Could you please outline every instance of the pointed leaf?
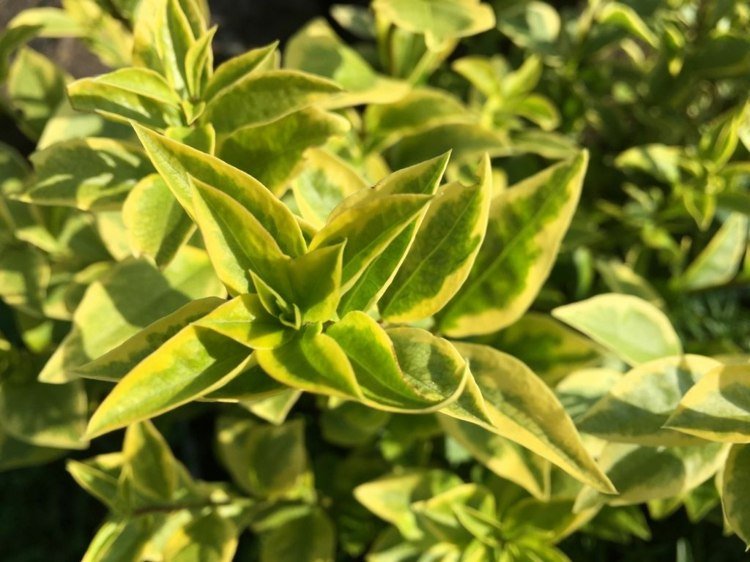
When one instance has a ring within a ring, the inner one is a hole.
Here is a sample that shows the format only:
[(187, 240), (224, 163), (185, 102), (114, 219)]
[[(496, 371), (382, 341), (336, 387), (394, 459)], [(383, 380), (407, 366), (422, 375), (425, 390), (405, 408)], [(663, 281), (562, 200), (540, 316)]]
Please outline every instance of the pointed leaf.
[(578, 423), (579, 429), (610, 441), (636, 443), (654, 446), (662, 445), (666, 446), (687, 445), (699, 443), (695, 438), (670, 429), (661, 429), (687, 391), (708, 373), (721, 364), (709, 358), (695, 355), (685, 355), (657, 360), (642, 364), (625, 374), (600, 401), (596, 403)]
[(227, 87), (232, 85), (251, 73), (267, 70), (273, 66), (272, 62), (276, 53), (277, 43), (275, 42), (269, 45), (249, 50), (242, 54), (229, 59), (217, 67), (207, 86), (204, 96), (205, 100), (210, 100)]
[(454, 337), (494, 332), (515, 322), (531, 305), (549, 274), (577, 205), (588, 160), (587, 153), (583, 152), (574, 159), (554, 166), (504, 191), (492, 200), (487, 232), (471, 273), (456, 297), (445, 307), (439, 321), (440, 330)]
[(722, 475), (722, 504), (725, 516), (729, 526), (746, 544), (750, 544), (750, 515), (748, 511), (747, 494), (750, 489), (750, 445), (738, 444), (731, 447)]
[(246, 347), (212, 331), (189, 326), (179, 332), (153, 353), (141, 362), (120, 381), (95, 412), (89, 423), (88, 434), (92, 436), (100, 435), (121, 427), (156, 416), (202, 396), (224, 384), (240, 373), (247, 363), (250, 353)]
[(428, 317), (440, 310), (458, 291), (469, 275), (485, 234), (492, 192), (492, 178), (489, 158), (485, 157), (482, 161), (478, 183), (468, 188), (458, 184), (451, 184), (441, 189), (429, 208), (408, 253), (395, 278), (381, 299), (379, 307), (383, 318), (389, 321), (404, 322), (417, 320)]
[(550, 388), (525, 365), (513, 357), (485, 346), (464, 343), (455, 345), (458, 350), (468, 361), (486, 403), (491, 421), (485, 428), (518, 443), (549, 460), (576, 478), (606, 493), (612, 493), (614, 489), (609, 481), (586, 451), (574, 424)]

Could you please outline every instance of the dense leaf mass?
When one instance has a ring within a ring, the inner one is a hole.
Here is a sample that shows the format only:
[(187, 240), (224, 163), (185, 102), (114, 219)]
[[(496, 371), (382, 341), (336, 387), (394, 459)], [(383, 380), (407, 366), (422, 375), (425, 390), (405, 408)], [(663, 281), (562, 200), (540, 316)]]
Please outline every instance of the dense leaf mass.
[[(86, 562), (344, 562), (559, 562), (600, 556), (605, 543), (650, 539), (650, 525), (682, 509), (692, 523), (705, 522), (750, 544), (750, 107), (750, 10), (745, 2), (590, 0), (559, 8), (539, 0), (373, 0), (369, 6), (342, 4), (302, 27), (289, 41), (256, 47), (215, 64), (214, 34), (207, 0), (65, 0), (60, 7), (21, 11), (0, 34), (0, 107), (35, 147), (30, 155), (0, 143), (0, 470), (16, 470), (64, 458), (70, 478), (105, 506), (107, 515), (78, 558)], [(78, 79), (36, 49), (36, 38), (74, 38), (100, 60), (102, 73)], [(684, 537), (675, 545), (679, 562), (701, 559)]]

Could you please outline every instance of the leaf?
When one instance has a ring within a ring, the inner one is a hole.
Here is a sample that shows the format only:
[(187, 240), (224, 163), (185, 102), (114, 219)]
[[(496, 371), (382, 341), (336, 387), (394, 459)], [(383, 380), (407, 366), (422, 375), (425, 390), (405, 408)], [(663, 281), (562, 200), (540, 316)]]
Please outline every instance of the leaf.
[(320, 426), (323, 437), (328, 442), (341, 447), (355, 447), (367, 444), (373, 441), (390, 419), (390, 415), (383, 411), (355, 402), (346, 402), (331, 409), (324, 410), (320, 417)]
[(646, 173), (658, 180), (670, 184), (677, 183), (680, 178), (680, 170), (679, 166), (682, 153), (681, 148), (657, 144), (650, 144), (631, 148), (621, 153), (615, 160), (615, 165), (622, 169), (631, 169)]
[(42, 253), (31, 247), (9, 245), (0, 250), (0, 296), (6, 304), (35, 314), (41, 307), (51, 276), (50, 265)]
[(554, 166), (502, 192), (492, 200), (487, 232), (471, 273), (459, 292), (443, 310), (438, 320), (439, 330), (453, 337), (491, 333), (511, 324), (521, 317), (532, 303), (550, 272), (577, 205), (588, 160), (587, 153), (582, 152), (574, 159)]
[(653, 47), (658, 48), (659, 42), (656, 36), (633, 8), (625, 4), (618, 2), (612, 2), (605, 5), (598, 11), (597, 16), (598, 21), (602, 24), (614, 26), (622, 29)]
[(297, 111), (310, 107), (329, 98), (341, 89), (331, 81), (310, 74), (289, 70), (270, 70), (264, 72), (252, 73), (224, 88), (210, 100), (206, 108), (206, 119), (213, 124), (218, 134), (222, 135), (229, 134), (243, 127), (268, 123)]
[(614, 489), (609, 481), (586, 451), (574, 424), (550, 388), (524, 364), (511, 356), (484, 346), (474, 344), (456, 343), (455, 347), (468, 362), (486, 404), (491, 423), (483, 427), (524, 446), (555, 464), (576, 478), (606, 493), (613, 493)]
[(130, 562), (134, 560), (138, 560), (146, 549), (150, 538), (149, 530), (141, 520), (125, 521), (110, 520), (105, 522), (96, 534), (83, 557), (81, 562)]
[(212, 331), (188, 325), (142, 361), (121, 380), (104, 400), (91, 418), (87, 432), (89, 436), (94, 437), (133, 423), (151, 418), (198, 398), (221, 386), (239, 374), (247, 364), (250, 353), (246, 347)]
[(123, 510), (122, 499), (119, 495), (119, 478), (122, 468), (123, 458), (121, 453), (111, 453), (98, 456), (82, 462), (74, 460), (67, 460), (66, 469), (76, 482), (80, 486), (114, 511)]
[(241, 405), (249, 411), (264, 420), (275, 425), (282, 425), (293, 407), (301, 396), (302, 392), (289, 388), (284, 389), (270, 396), (262, 398), (241, 401)]
[(34, 378), (35, 372), (25, 372), (19, 367), (4, 376), (0, 385), (0, 423), (4, 431), (13, 437), (37, 446), (66, 449), (84, 449), (89, 445), (84, 436), (88, 405), (87, 394), (81, 381), (75, 381), (62, 385), (47, 384), (39, 382)]
[(273, 501), (290, 500), (314, 500), (315, 491), (313, 483), (313, 475), (305, 446), (303, 421), (299, 420), (291, 421), (280, 426), (273, 426), (256, 423), (249, 419), (224, 417), (219, 419), (216, 436), (220, 458), (235, 482), (244, 490), (253, 496)]
[(351, 365), (344, 352), (334, 339), (322, 333), (319, 323), (307, 326), (290, 341), (281, 347), (270, 350), (260, 349), (255, 352), (258, 363), (271, 377), (286, 385), (306, 391), (348, 398), (361, 398), (361, 391), (358, 385)]
[(83, 78), (71, 84), (68, 88), (68, 94), (72, 107), (79, 111), (95, 111), (103, 116), (113, 120), (127, 123), (132, 120), (154, 128), (161, 129), (185, 124), (179, 104), (180, 100), (167, 81), (155, 71), (144, 68), (124, 68), (92, 78)]
[(310, 512), (304, 515), (287, 520), (275, 527), (261, 534), (260, 562), (333, 562), (335, 558), (336, 544), (335, 530), (331, 521), (321, 508), (311, 508)]
[(396, 526), (401, 534), (408, 539), (413, 540), (421, 538), (422, 532), (418, 526), (415, 514), (411, 511), (410, 507), (414, 502), (434, 497), (443, 491), (452, 489), (463, 484), (457, 476), (443, 470), (434, 469), (430, 470), (412, 470), (397, 474), (387, 475), (358, 486), (354, 490), (354, 497), (369, 510), (382, 519)]
[(687, 391), (720, 364), (712, 359), (695, 355), (686, 355), (655, 360), (639, 365), (624, 375), (599, 402), (594, 405), (578, 423), (579, 429), (610, 441), (634, 443), (653, 446), (691, 445), (701, 442), (692, 437), (663, 427)]
[(77, 368), (110, 351), (153, 322), (162, 318), (195, 299), (222, 294), (222, 290), (213, 273), (205, 253), (195, 248), (185, 247), (175, 259), (162, 273), (144, 261), (129, 260), (116, 265), (102, 278), (89, 285), (74, 315), (72, 329), (41, 371), (38, 379), (48, 382), (63, 382), (74, 376)]
[(350, 123), (342, 117), (313, 107), (295, 112), (269, 123), (244, 127), (235, 131), (223, 141), (219, 155), (226, 162), (252, 175), (276, 194), (281, 195), (286, 189), (289, 181), (299, 170), (304, 160), (305, 153), (309, 148), (323, 145), (330, 137), (342, 135), (350, 129)]
[(722, 226), (703, 250), (688, 267), (682, 275), (675, 280), (675, 285), (686, 290), (697, 290), (722, 285), (732, 280), (739, 270), (746, 250), (748, 233), (748, 217), (738, 213), (732, 213), (726, 220)]
[[(467, 374), (463, 359), (450, 356), (452, 349), (439, 347), (441, 340), (434, 338), (433, 360), (428, 369), (414, 361), (406, 362), (404, 371), (399, 362), (396, 349), (387, 332), (374, 320), (362, 312), (352, 311), (325, 332), (336, 341), (349, 359), (367, 404), (372, 407), (395, 412), (422, 412), (435, 411), (454, 402), (464, 390)], [(400, 346), (402, 357), (408, 352), (404, 341)], [(421, 331), (414, 333), (416, 337), (427, 338)], [(396, 334), (403, 335), (403, 331)]]
[(561, 19), (555, 8), (544, 2), (533, 0), (529, 2), (511, 4), (508, 8), (499, 12), (497, 27), (518, 46), (544, 55), (551, 56), (560, 55), (555, 46), (561, 30)]
[(500, 477), (509, 480), (522, 487), (534, 496), (540, 499), (548, 499), (550, 491), (550, 462), (512, 441), (473, 424), (452, 419), (446, 416), (440, 416), (439, 420), (446, 433), (468, 451), (474, 458)]
[(287, 277), (290, 283), (289, 301), (300, 309), (302, 323), (325, 322), (334, 319), (340, 296), (343, 265), (343, 258), (346, 246), (346, 242), (337, 245), (321, 247), (314, 249), (303, 255), (286, 262)]
[(64, 99), (65, 89), (65, 73), (46, 57), (29, 48), (21, 48), (10, 67), (7, 79), (7, 92), (10, 103), (16, 112), (15, 118), (24, 132), (33, 139), (37, 139), (41, 136), (46, 124)]
[[(352, 310), (369, 311), (389, 286), (402, 264), (422, 223), (419, 216), (390, 242), (370, 264), (343, 297), (339, 309), (340, 316)], [(331, 219), (368, 198), (386, 195), (407, 194), (415, 194), (432, 195), (437, 190), (448, 163), (449, 152), (438, 157), (391, 174), (382, 180), (371, 190), (362, 190), (348, 198), (345, 202), (338, 206), (331, 215)]]
[(231, 562), (234, 558), (238, 543), (237, 532), (232, 523), (222, 518), (218, 513), (214, 512), (193, 519), (171, 536), (167, 540), (164, 550), (164, 559), (173, 562)]
[(43, 464), (50, 462), (65, 455), (66, 451), (62, 449), (49, 448), (43, 447), (37, 447), (26, 442), (14, 438), (6, 433), (0, 427), (0, 471), (10, 470)]
[(354, 49), (350, 47), (339, 38), (325, 20), (319, 18), (312, 21), (295, 34), (286, 45), (284, 58), (285, 66), (327, 78), (340, 85), (345, 92), (337, 95), (329, 102), (324, 103), (328, 107), (344, 107), (375, 103), (387, 103), (398, 100), (410, 90), (406, 83), (390, 79), (375, 72), (365, 59)]
[(136, 184), (127, 196), (122, 211), (123, 220), (127, 229), (130, 245), (136, 257), (143, 255), (160, 267), (167, 265), (174, 257), (181, 246), (187, 241), (194, 229), (193, 222), (175, 199), (163, 179), (157, 175), (149, 175)]
[(740, 443), (750, 442), (750, 401), (747, 390), (750, 379), (750, 365), (745, 364), (717, 366), (705, 374), (683, 397), (671, 417), (665, 422), (665, 426), (686, 434), (713, 441)]
[(374, 0), (372, 7), (378, 16), (410, 32), (424, 34), (427, 45), (431, 50), (438, 50), (444, 47), (446, 41), (474, 35), (492, 28), (495, 24), (495, 16), (491, 7), (476, 0)]
[(88, 138), (65, 141), (33, 154), (31, 158), (36, 175), (28, 190), (19, 197), (22, 201), (45, 205), (60, 205), (74, 207), (84, 210), (103, 210), (117, 208), (134, 185), (152, 169), (140, 149), (127, 143), (101, 138)]
[(272, 236), (260, 221), (247, 209), (228, 195), (208, 184), (196, 179), (194, 183), (193, 212), (206, 246), (207, 251), (218, 276), (233, 295), (243, 294), (254, 291), (250, 271), (273, 286), (278, 284), (276, 271), (278, 262), (283, 259), (283, 253)]
[(177, 199), (189, 214), (193, 215), (192, 191), (192, 177), (221, 191), (238, 202), (259, 221), (270, 234), (283, 252), (290, 256), (296, 256), (305, 252), (306, 245), (298, 224), (292, 212), (255, 179), (216, 158), (157, 134), (144, 128), (135, 126), (135, 130), (154, 165)]
[(274, 57), (278, 43), (274, 42), (269, 45), (249, 50), (242, 54), (230, 58), (217, 67), (209, 81), (204, 94), (204, 99), (210, 100), (223, 90), (237, 82), (248, 75), (271, 69), (273, 65)]
[(559, 400), (572, 419), (577, 425), (581, 418), (585, 416), (592, 406), (605, 396), (609, 391), (624, 376), (621, 372), (607, 368), (588, 368), (572, 372), (559, 382), (554, 389)]
[(129, 482), (131, 489), (153, 501), (160, 502), (166, 502), (173, 498), (177, 490), (178, 482), (177, 464), (168, 445), (162, 436), (149, 421), (132, 424), (126, 429), (123, 445), (124, 476)]
[(492, 178), (489, 158), (485, 157), (481, 163), (480, 176), (477, 183), (467, 188), (460, 184), (451, 184), (442, 188), (429, 208), (406, 257), (393, 281), (381, 299), (379, 308), (384, 319), (396, 322), (406, 322), (428, 317), (440, 310), (458, 291), (469, 275), (486, 230), (492, 192)]
[(556, 308), (552, 312), (553, 316), (579, 330), (617, 355), (623, 360), (631, 365), (637, 365), (651, 360), (682, 354), (682, 346), (674, 329), (665, 314), (651, 304), (637, 297), (610, 293), (596, 296), (586, 300)]
[(340, 214), (333, 216), (323, 228), (315, 234), (310, 245), (311, 250), (340, 243), (346, 239), (343, 260), (342, 283), (342, 293), (347, 291), (386, 247), (406, 228), (409, 223), (417, 218), (431, 199), (429, 195), (395, 194), (366, 199), (357, 205), (343, 210)]
[(582, 336), (546, 314), (528, 312), (513, 324), (493, 335), (479, 338), (477, 342), (488, 345), (513, 356), (524, 362), (538, 375), (550, 385), (576, 370), (594, 365), (601, 359), (601, 352), (598, 346), (589, 339)]
[(179, 331), (191, 323), (201, 318), (222, 304), (223, 300), (213, 297), (208, 297), (190, 302), (150, 324), (110, 351), (83, 365), (73, 369), (75, 373), (83, 377), (114, 382), (118, 381), (141, 361), (156, 350)]
[(714, 443), (681, 447), (649, 447), (631, 444), (608, 443), (605, 447), (599, 459), (600, 465), (618, 491), (617, 496), (604, 496), (590, 488), (584, 489), (577, 498), (574, 511), (594, 507), (605, 504), (614, 505), (630, 505), (652, 500), (674, 497), (693, 489), (711, 477), (725, 463), (727, 446)]
[(743, 444), (736, 444), (731, 447), (722, 475), (722, 488), (721, 493), (723, 510), (729, 526), (746, 544), (750, 543), (750, 516), (748, 515), (747, 492), (750, 485), (748, 481), (750, 461), (750, 447)]
[(308, 221), (317, 229), (322, 227), (330, 213), (342, 200), (358, 191), (367, 187), (366, 183), (354, 168), (337, 156), (325, 150), (312, 148), (307, 151), (305, 157), (305, 164), (298, 175), (293, 179), (291, 184), (297, 206), (303, 218)]
[(437, 156), (451, 150), (454, 162), (465, 162), (471, 160), (477, 161), (485, 152), (491, 157), (501, 157), (510, 155), (513, 151), (506, 136), (495, 131), (485, 128), (479, 124), (460, 122), (456, 123), (448, 122), (429, 127), (409, 135), (404, 135), (385, 153), (389, 162), (394, 168), (402, 168)]

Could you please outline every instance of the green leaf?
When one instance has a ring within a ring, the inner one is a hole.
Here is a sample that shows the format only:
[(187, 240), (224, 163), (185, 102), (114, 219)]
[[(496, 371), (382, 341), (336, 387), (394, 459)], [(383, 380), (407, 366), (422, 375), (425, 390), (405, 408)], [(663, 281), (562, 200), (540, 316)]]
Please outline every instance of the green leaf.
[(492, 194), (492, 178), (489, 158), (485, 157), (481, 163), (478, 182), (468, 188), (460, 184), (451, 184), (442, 188), (429, 208), (406, 257), (393, 281), (380, 300), (379, 308), (384, 319), (396, 322), (408, 322), (428, 317), (440, 310), (458, 291), (469, 275), (475, 259), (484, 238)]
[(290, 286), (289, 300), (300, 309), (302, 323), (326, 322), (333, 319), (336, 314), (336, 309), (339, 304), (343, 266), (343, 258), (346, 246), (346, 242), (337, 245), (320, 247), (312, 250), (285, 263)]
[(413, 221), (421, 214), (432, 197), (428, 195), (401, 194), (368, 197), (360, 203), (344, 210), (339, 214), (335, 214), (323, 228), (315, 234), (310, 245), (311, 250), (321, 247), (337, 244), (346, 240), (343, 259), (342, 292), (349, 290), (366, 269), (393, 240)]
[(719, 365), (704, 375), (683, 397), (675, 411), (666, 422), (665, 426), (684, 433), (713, 441), (740, 443), (750, 442), (750, 397), (748, 397), (748, 382), (750, 382), (750, 365), (743, 364), (735, 365)]
[(85, 210), (104, 210), (118, 207), (135, 184), (153, 170), (142, 152), (138, 147), (122, 142), (101, 138), (88, 138), (65, 141), (33, 154), (31, 158), (36, 175), (28, 190), (19, 197), (23, 201), (37, 204), (70, 206)]
[(106, 353), (123, 343), (143, 328), (175, 311), (192, 300), (222, 294), (222, 290), (203, 251), (186, 246), (162, 273), (144, 261), (128, 260), (112, 268), (105, 276), (89, 285), (73, 318), (74, 326), (41, 371), (38, 379), (49, 382), (63, 382), (74, 376), (77, 368)]
[(304, 515), (286, 520), (279, 525), (261, 534), (260, 562), (331, 562), (335, 561), (336, 539), (334, 526), (324, 511), (319, 508), (311, 508), (310, 512)]
[(579, 330), (617, 355), (632, 366), (656, 359), (683, 354), (679, 338), (666, 315), (653, 305), (637, 297), (612, 293), (596, 296), (589, 299), (554, 309), (552, 315)]
[(123, 445), (124, 475), (129, 481), (130, 490), (157, 502), (166, 502), (173, 498), (177, 490), (178, 482), (177, 464), (168, 445), (162, 436), (149, 421), (132, 424), (126, 429)]
[(615, 160), (616, 166), (623, 169), (631, 169), (646, 173), (658, 180), (670, 184), (674, 184), (680, 180), (680, 170), (679, 166), (682, 153), (681, 148), (657, 144), (650, 144), (631, 148), (619, 154)]
[(241, 401), (241, 406), (262, 419), (276, 425), (280, 425), (284, 423), (288, 415), (293, 407), (299, 399), (302, 393), (297, 390), (289, 388), (284, 389), (270, 396), (259, 398), (255, 398)]
[(66, 450), (42, 447), (37, 447), (26, 442), (14, 438), (6, 433), (0, 427), (0, 471), (10, 470), (43, 464), (54, 460), (66, 454)]
[[(419, 412), (436, 411), (454, 402), (464, 390), (468, 374), (463, 359), (450, 356), (452, 349), (444, 345), (440, 348), (442, 340), (434, 339), (433, 363), (427, 369), (412, 360), (406, 362), (404, 371), (399, 362), (396, 349), (387, 332), (372, 318), (361, 312), (352, 311), (325, 332), (336, 341), (349, 359), (367, 404), (376, 408), (397, 412)], [(406, 344), (400, 346), (402, 358), (407, 354)], [(425, 339), (421, 330), (418, 335)]]
[(46, 57), (31, 49), (24, 48), (19, 51), (10, 67), (7, 79), (7, 92), (10, 103), (16, 112), (15, 117), (23, 131), (33, 139), (37, 139), (41, 136), (46, 124), (53, 115), (64, 98), (65, 92), (65, 76), (62, 70)]
[[(408, 253), (422, 221), (418, 219), (413, 221), (381, 251), (380, 255), (371, 263), (344, 296), (339, 309), (341, 315), (353, 310), (368, 311), (388, 288)], [(331, 218), (371, 196), (377, 196), (401, 194), (417, 194), (432, 195), (437, 190), (448, 163), (449, 152), (438, 157), (396, 172), (383, 179), (371, 190), (362, 190), (350, 197), (333, 212)]]
[(276, 397), (290, 389), (269, 376), (258, 364), (256, 355), (252, 354), (242, 372), (222, 387), (212, 391), (202, 397), (202, 400), (230, 403), (238, 403), (249, 404), (255, 401)]
[(310, 107), (329, 98), (341, 90), (334, 82), (310, 74), (289, 70), (270, 70), (264, 72), (252, 73), (224, 88), (210, 100), (206, 108), (206, 119), (213, 124), (220, 136), (229, 134), (243, 127), (271, 122), (296, 111)]
[(739, 270), (747, 247), (748, 227), (748, 217), (738, 213), (732, 213), (703, 250), (688, 267), (684, 273), (674, 281), (675, 285), (680, 288), (690, 290), (697, 290), (725, 284), (733, 279)]
[(697, 355), (685, 355), (655, 360), (640, 365), (625, 374), (600, 401), (596, 403), (578, 423), (578, 427), (583, 431), (611, 441), (633, 443), (654, 446), (672, 446), (697, 444), (698, 440), (670, 429), (662, 429), (686, 392), (705, 375), (721, 364), (717, 361)]
[(362, 395), (351, 365), (344, 352), (334, 339), (322, 333), (320, 324), (311, 324), (296, 334), (293, 339), (281, 347), (271, 350), (260, 349), (255, 352), (259, 365), (273, 378), (286, 385), (306, 391), (348, 398), (360, 398)]
[(599, 362), (602, 354), (600, 348), (589, 339), (582, 336), (546, 314), (528, 312), (514, 323), (496, 334), (478, 339), (478, 343), (482, 343), (507, 353), (523, 361), (538, 375), (550, 384), (558, 381), (576, 370), (591, 366)]
[(750, 445), (738, 444), (731, 447), (722, 475), (722, 503), (724, 514), (729, 526), (746, 544), (750, 544), (750, 516), (746, 499), (750, 483), (747, 479), (750, 475)]
[(618, 2), (611, 2), (604, 5), (597, 13), (597, 19), (602, 24), (614, 26), (622, 29), (653, 47), (658, 49), (659, 43), (658, 38), (633, 8), (625, 4)]
[(144, 525), (142, 520), (137, 519), (130, 521), (106, 521), (96, 534), (83, 557), (81, 562), (131, 562), (141, 558), (148, 545), (150, 534), (148, 527)]
[(739, 140), (739, 128), (742, 121), (744, 106), (739, 106), (711, 122), (701, 136), (698, 147), (699, 154), (704, 160), (709, 168), (713, 170), (721, 169), (731, 158), (735, 151)]
[(402, 168), (437, 156), (451, 150), (454, 162), (476, 161), (485, 153), (492, 157), (502, 157), (510, 155), (514, 152), (506, 136), (496, 131), (488, 129), (477, 123), (449, 122), (426, 128), (412, 134), (402, 136), (386, 153), (389, 163), (396, 168)]
[(309, 500), (314, 498), (315, 493), (312, 474), (304, 439), (304, 423), (300, 420), (293, 420), (278, 427), (254, 422), (250, 419), (224, 417), (219, 419), (217, 430), (217, 440), (219, 456), (234, 480), (241, 488), (253, 496), (273, 501), (286, 500)]
[(390, 79), (376, 73), (355, 49), (351, 48), (338, 37), (324, 19), (314, 19), (292, 37), (286, 45), (284, 58), (285, 66), (327, 78), (340, 85), (346, 91), (334, 97), (330, 102), (325, 102), (327, 107), (343, 107), (375, 103), (387, 103), (398, 100), (410, 90), (406, 83)]
[(350, 127), (349, 122), (342, 117), (313, 107), (295, 112), (269, 123), (244, 127), (235, 131), (223, 141), (219, 155), (226, 162), (252, 175), (275, 193), (281, 195), (286, 190), (289, 180), (297, 173), (303, 162), (305, 153), (309, 148), (323, 145), (330, 137), (346, 133)]
[(574, 159), (551, 167), (502, 192), (492, 200), (487, 232), (471, 273), (459, 292), (438, 317), (440, 330), (453, 337), (490, 333), (510, 325), (523, 315), (534, 300), (550, 272), (577, 205), (588, 160), (587, 152), (582, 152)]
[(156, 350), (178, 332), (191, 323), (202, 318), (207, 314), (221, 305), (223, 300), (213, 297), (208, 297), (190, 302), (150, 324), (116, 347), (92, 361), (73, 369), (76, 374), (86, 378), (117, 382), (145, 358)]
[(473, 424), (453, 419), (446, 416), (439, 416), (441, 425), (449, 436), (454, 439), (471, 454), (470, 455), (500, 477), (511, 481), (520, 486), (539, 499), (548, 499), (550, 491), (550, 462), (514, 442)]
[(342, 200), (358, 191), (366, 188), (367, 184), (353, 167), (337, 156), (325, 150), (312, 148), (307, 151), (305, 157), (305, 164), (297, 177), (293, 179), (291, 183), (296, 203), (303, 218), (308, 221), (317, 229), (322, 227), (330, 213)]
[(229, 59), (217, 67), (209, 81), (204, 94), (204, 99), (210, 100), (223, 90), (239, 81), (248, 75), (273, 68), (274, 62), (274, 57), (278, 43), (274, 42), (269, 45), (249, 50), (242, 54)]
[(223, 518), (218, 513), (214, 512), (193, 519), (168, 538), (164, 551), (164, 559), (173, 562), (231, 562), (234, 558), (238, 543), (237, 532), (231, 522)]
[(523, 48), (548, 56), (559, 56), (560, 51), (556, 49), (556, 43), (561, 31), (561, 19), (555, 8), (544, 2), (534, 0), (527, 2), (510, 4), (508, 8), (499, 12), (497, 26), (503, 34), (507, 35), (515, 44)]
[(273, 286), (281, 281), (276, 281), (278, 264), (283, 258), (283, 253), (272, 236), (260, 221), (250, 211), (228, 195), (210, 185), (196, 179), (193, 182), (195, 190), (192, 203), (194, 216), (203, 237), (207, 251), (218, 276), (227, 287), (230, 293), (235, 295), (253, 292), (253, 287), (250, 271)]
[(157, 134), (139, 126), (134, 127), (146, 151), (164, 180), (185, 210), (193, 216), (193, 210), (191, 177), (201, 181), (221, 191), (238, 202), (254, 216), (271, 235), (284, 253), (292, 257), (305, 253), (306, 245), (299, 226), (293, 214), (261, 184), (250, 176), (216, 158)]
[(50, 265), (42, 253), (31, 247), (25, 246), (13, 246), (9, 245), (0, 250), (0, 296), (6, 304), (31, 313), (37, 313), (41, 307), (51, 276)]
[(90, 420), (87, 432), (89, 436), (97, 436), (133, 423), (151, 418), (198, 398), (221, 386), (239, 374), (247, 364), (250, 354), (246, 347), (213, 331), (188, 325), (142, 361), (121, 380), (101, 404)]
[(410, 32), (424, 34), (428, 48), (439, 51), (447, 41), (477, 34), (492, 28), (495, 24), (495, 16), (491, 7), (476, 0), (374, 0), (372, 7), (378, 16)]
[(85, 78), (72, 83), (68, 88), (68, 94), (72, 107), (79, 111), (94, 111), (110, 119), (123, 122), (135, 121), (147, 126), (160, 129), (184, 124), (179, 104), (180, 99), (164, 78), (155, 71), (144, 68), (125, 68), (93, 78)]
[(605, 496), (590, 488), (584, 489), (577, 498), (574, 511), (606, 504), (613, 505), (630, 505), (652, 500), (674, 497), (693, 489), (714, 475), (720, 467), (724, 465), (728, 446), (714, 443), (681, 447), (649, 447), (631, 444), (608, 443), (600, 455), (599, 463), (617, 490), (618, 496)]
[(487, 429), (518, 443), (552, 462), (576, 478), (606, 493), (614, 492), (612, 485), (585, 449), (574, 424), (550, 388), (525, 365), (517, 359), (488, 347), (474, 344), (456, 343), (456, 348), (468, 362), (485, 402), (491, 423), (482, 425)]
[(414, 540), (422, 537), (422, 532), (418, 525), (416, 517), (409, 507), (415, 502), (433, 497), (444, 491), (460, 486), (462, 482), (457, 476), (445, 471), (434, 469), (428, 470), (406, 471), (400, 474), (388, 475), (358, 486), (354, 490), (354, 495), (358, 501), (380, 518), (396, 526), (401, 534), (408, 539)]
[(557, 384), (555, 388), (555, 393), (563, 406), (576, 424), (584, 417), (591, 407), (604, 397), (615, 384), (622, 379), (623, 373), (612, 369), (604, 368), (588, 368), (572, 372)]
[(194, 325), (212, 330), (251, 348), (273, 349), (285, 343), (291, 336), (292, 332), (267, 312), (256, 295), (252, 294), (245, 294), (230, 300), (196, 321)]
[(111, 509), (117, 511), (123, 508), (119, 494), (119, 478), (123, 463), (123, 457), (121, 453), (111, 453), (98, 456), (82, 462), (74, 460), (67, 460), (66, 469), (78, 484), (88, 492)]
[(390, 415), (383, 411), (355, 402), (345, 402), (335, 407), (322, 411), (320, 418), (320, 426), (322, 434), (325, 440), (335, 445), (345, 447), (355, 447), (367, 444), (373, 441), (390, 419)]
[(41, 383), (34, 378), (35, 372), (19, 367), (4, 376), (0, 385), (0, 423), (4, 431), (13, 437), (37, 446), (67, 449), (83, 449), (89, 445), (84, 436), (88, 405), (87, 395), (82, 381), (73, 381), (62, 385)]
[(123, 206), (122, 213), (123, 220), (128, 232), (129, 242), (135, 256), (144, 256), (160, 267), (166, 266), (174, 257), (181, 246), (187, 241), (194, 229), (193, 223), (174, 197), (162, 178), (155, 174), (144, 177), (130, 192)]

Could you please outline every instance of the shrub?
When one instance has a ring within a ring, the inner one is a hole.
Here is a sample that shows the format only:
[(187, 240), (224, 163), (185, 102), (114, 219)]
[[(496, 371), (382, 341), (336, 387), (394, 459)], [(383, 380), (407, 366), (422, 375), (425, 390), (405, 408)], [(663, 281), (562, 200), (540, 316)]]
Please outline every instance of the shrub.
[[(233, 559), (242, 536), (242, 558), (272, 562), (345, 560), (396, 561), (568, 560), (556, 544), (576, 532), (618, 541), (650, 537), (642, 504), (656, 520), (684, 507), (691, 521), (714, 520), (750, 543), (750, 362), (750, 253), (748, 249), (750, 115), (745, 107), (750, 75), (750, 11), (744, 3), (679, 0), (640, 2), (595, 1), (559, 11), (541, 1), (375, 0), (370, 7), (335, 6), (331, 20), (314, 19), (284, 44), (258, 47), (215, 65), (207, 6), (199, 0), (68, 0), (62, 8), (30, 9), (17, 15), (0, 38), (4, 106), (36, 146), (29, 162), (11, 146), (0, 145), (0, 291), (5, 339), (0, 339), (0, 468), (9, 469), (43, 463), (89, 447), (111, 432), (125, 429), (121, 449), (105, 438), (95, 457), (70, 456), (66, 468), (79, 485), (106, 505), (109, 513), (84, 556), (85, 562), (122, 560), (221, 561)], [(228, 481), (209, 481), (175, 456), (162, 434), (194, 416), (215, 424), (215, 452)], [(77, 80), (27, 44), (36, 37), (78, 37), (111, 71)]]

